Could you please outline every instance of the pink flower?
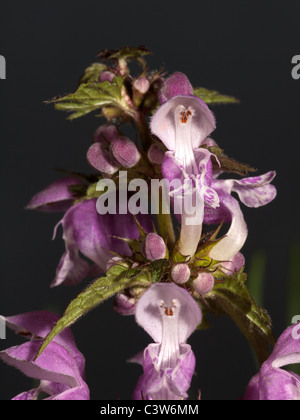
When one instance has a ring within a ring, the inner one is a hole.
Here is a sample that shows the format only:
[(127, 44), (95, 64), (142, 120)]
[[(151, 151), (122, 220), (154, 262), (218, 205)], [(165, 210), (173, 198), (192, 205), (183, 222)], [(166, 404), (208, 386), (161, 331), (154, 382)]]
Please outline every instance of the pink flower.
[(292, 372), (282, 368), (285, 366), (300, 363), (300, 343), (299, 330), (300, 324), (288, 327), (279, 338), (275, 346), (271, 355), (262, 366), (259, 373), (253, 377), (248, 386), (243, 400), (300, 400), (300, 377)]
[(50, 312), (44, 311), (35, 311), (5, 318), (6, 325), (18, 333), (27, 337), (30, 341), (24, 343), (7, 349), (0, 352), (0, 358), (8, 364), (18, 369), (30, 378), (40, 379), (40, 383), (38, 387), (21, 393), (13, 398), (13, 400), (37, 400), (41, 392), (48, 394), (47, 400), (89, 400), (90, 398), (88, 387), (84, 379), (85, 375), (85, 361), (83, 356), (77, 348), (71, 331), (67, 329), (53, 339), (42, 354), (35, 361), (34, 359), (38, 351), (42, 341), (50, 331), (53, 325), (60, 317)]
[(186, 341), (201, 321), (202, 315), (198, 305), (186, 290), (171, 283), (156, 283), (143, 294), (136, 306), (136, 320), (156, 342), (147, 347), (144, 352), (130, 360), (143, 365), (144, 373), (140, 378), (134, 392), (134, 399), (178, 400), (187, 398), (187, 394), (195, 368), (195, 357), (190, 346)]

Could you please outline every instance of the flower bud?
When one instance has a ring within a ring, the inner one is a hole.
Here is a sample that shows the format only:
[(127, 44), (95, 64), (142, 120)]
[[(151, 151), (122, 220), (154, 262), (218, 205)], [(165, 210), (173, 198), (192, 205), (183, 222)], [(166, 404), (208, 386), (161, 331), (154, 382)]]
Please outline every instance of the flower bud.
[(113, 156), (119, 163), (122, 167), (129, 168), (134, 167), (138, 162), (140, 160), (141, 156), (134, 142), (132, 142), (129, 138), (125, 137), (118, 137), (112, 141), (110, 149)]
[(166, 247), (163, 238), (158, 235), (154, 233), (149, 233), (146, 237), (142, 244), (142, 252), (145, 257), (150, 261), (152, 262), (160, 259), (164, 259), (166, 256)]
[(116, 256), (114, 257), (113, 257), (107, 261), (106, 267), (106, 271), (107, 271), (113, 267), (113, 266), (118, 265), (118, 263), (122, 262), (124, 260), (120, 257)]
[(150, 83), (149, 82), (145, 76), (142, 76), (140, 77), (134, 81), (133, 85), (136, 90), (142, 94), (144, 94), (148, 91), (150, 87)]
[(93, 142), (102, 142), (109, 143), (115, 138), (119, 136), (118, 130), (115, 125), (110, 124), (108, 125), (104, 125), (99, 127), (96, 131), (94, 135)]
[(152, 144), (149, 149), (148, 152), (148, 158), (151, 163), (155, 165), (161, 165), (163, 161), (165, 155), (161, 148), (155, 144)]
[(102, 72), (99, 78), (99, 81), (102, 82), (107, 81), (111, 83), (115, 76), (115, 74), (109, 71), (106, 71)]
[(193, 282), (193, 286), (196, 292), (200, 294), (201, 295), (205, 295), (207, 294), (213, 289), (214, 285), (214, 279), (211, 273), (200, 273), (197, 277)]
[(178, 284), (182, 284), (186, 283), (189, 279), (191, 274), (190, 270), (187, 264), (180, 263), (175, 265), (174, 265), (171, 270), (171, 277), (174, 282)]
[(89, 149), (87, 153), (87, 159), (91, 166), (101, 172), (106, 174), (111, 175), (117, 172), (119, 168), (117, 164), (110, 155), (109, 151), (108, 151), (105, 142), (95, 142)]
[(221, 264), (221, 268), (225, 275), (229, 276), (239, 271), (245, 264), (245, 259), (244, 257), (241, 253), (237, 253), (231, 260), (224, 262)]
[(135, 312), (135, 298), (128, 296), (124, 294), (119, 294), (115, 297), (113, 307), (115, 311), (122, 315), (126, 316), (133, 315)]

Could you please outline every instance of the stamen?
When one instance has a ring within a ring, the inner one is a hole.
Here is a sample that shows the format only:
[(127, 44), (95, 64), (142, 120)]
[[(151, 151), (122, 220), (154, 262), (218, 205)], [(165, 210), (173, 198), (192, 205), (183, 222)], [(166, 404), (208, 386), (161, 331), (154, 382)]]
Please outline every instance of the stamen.
[(180, 116), (181, 114), (181, 123), (183, 123), (183, 124), (187, 123), (188, 119), (192, 114), (192, 113), (189, 109), (186, 111), (181, 111)]

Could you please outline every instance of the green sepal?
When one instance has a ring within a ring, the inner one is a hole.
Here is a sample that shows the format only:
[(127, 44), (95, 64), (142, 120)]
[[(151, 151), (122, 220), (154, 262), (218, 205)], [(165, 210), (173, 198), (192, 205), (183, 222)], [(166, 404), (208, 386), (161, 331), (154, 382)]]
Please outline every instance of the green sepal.
[(146, 288), (151, 285), (151, 278), (150, 273), (146, 270), (133, 270), (125, 263), (120, 263), (114, 266), (102, 277), (95, 281), (75, 298), (69, 305), (61, 318), (57, 322), (44, 340), (35, 358), (36, 359), (44, 350), (54, 337), (65, 329), (73, 324), (81, 317), (112, 296), (125, 290), (132, 287), (141, 287)]
[(209, 268), (211, 269), (219, 264), (219, 261), (213, 259), (208, 255), (213, 248), (223, 237), (217, 238), (217, 237), (221, 229), (223, 224), (221, 223), (216, 229), (215, 231), (207, 233), (208, 234), (203, 235), (199, 244), (196, 252), (192, 259), (190, 264), (193, 271), (197, 270), (200, 268)]
[(122, 109), (128, 116), (132, 112), (122, 95), (122, 88), (124, 81), (124, 77), (116, 76), (111, 83), (107, 81), (96, 83), (81, 83), (75, 92), (62, 97), (58, 97), (46, 102), (49, 103), (54, 103), (57, 110), (71, 112), (70, 120), (81, 117), (89, 113), (106, 106), (110, 107), (111, 106)]
[(216, 156), (219, 162), (214, 158), (212, 161), (214, 169), (218, 170), (219, 169), (223, 171), (237, 174), (243, 176), (247, 176), (249, 172), (255, 172), (258, 170), (250, 166), (250, 165), (236, 161), (236, 160), (225, 155), (223, 150), (217, 146), (212, 146), (207, 149)]
[(162, 281), (168, 281), (169, 278), (170, 262), (168, 259), (162, 259), (154, 261), (150, 264), (149, 268), (151, 275), (152, 282), (154, 283)]
[[(104, 191), (98, 191), (97, 188), (98, 182), (90, 184), (85, 190), (85, 193), (80, 196), (78, 196), (78, 200), (74, 203), (76, 204), (79, 202), (96, 198), (96, 199), (100, 197), (103, 193), (104, 195)], [(99, 180), (101, 179), (99, 176)]]
[(200, 98), (207, 104), (226, 104), (239, 103), (239, 100), (231, 96), (221, 94), (218, 92), (214, 90), (210, 90), (205, 88), (195, 88), (194, 91), (194, 95)]
[(229, 316), (237, 325), (254, 348), (260, 365), (270, 356), (271, 348), (275, 342), (271, 328), (271, 320), (266, 310), (259, 307), (252, 298), (245, 283), (247, 278), (246, 272), (245, 274), (242, 268), (239, 272), (229, 277), (224, 282), (216, 283), (212, 291), (206, 296), (201, 299), (202, 305), (204, 305), (205, 310), (218, 316), (223, 315)]

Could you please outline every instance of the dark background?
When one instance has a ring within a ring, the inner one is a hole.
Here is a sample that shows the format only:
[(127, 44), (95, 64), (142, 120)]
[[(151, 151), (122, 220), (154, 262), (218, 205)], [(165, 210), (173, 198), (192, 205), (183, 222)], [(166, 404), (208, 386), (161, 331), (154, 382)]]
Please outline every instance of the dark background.
[[(60, 214), (44, 214), (25, 211), (24, 207), (33, 195), (60, 176), (53, 168), (60, 167), (82, 171), (89, 169), (85, 157), (93, 132), (103, 121), (90, 116), (72, 122), (66, 121), (66, 114), (58, 112), (42, 101), (74, 90), (79, 77), (100, 49), (145, 45), (155, 54), (148, 59), (149, 67), (160, 68), (163, 64), (168, 72), (181, 71), (187, 74), (193, 85), (214, 89), (239, 97), (241, 105), (213, 107), (218, 125), (213, 137), (229, 155), (258, 168), (260, 173), (277, 170), (275, 182), (279, 194), (274, 202), (260, 209), (244, 209), (249, 231), (248, 239), (243, 249), (248, 268), (255, 253), (261, 249), (267, 261), (264, 287), (264, 305), (272, 317), (276, 336), (291, 323), (287, 316), (288, 286), (291, 249), (299, 244), (299, 138), (300, 80), (296, 81), (291, 78), (292, 56), (300, 54), (299, 35), (299, 0), (279, 1), (218, 0), (185, 2), (173, 1), (122, 1), (106, 2), (85, 0), (84, 2), (32, 0), (28, 2), (5, 1), (1, 3), (0, 20), (0, 54), (5, 56), (7, 63), (7, 80), (0, 80), (1, 190), (1, 269), (0, 314), (8, 315), (46, 308), (61, 314), (68, 303), (83, 288), (49, 287), (64, 247), (61, 238), (51, 241), (53, 228), (60, 218)], [(141, 367), (125, 363), (127, 359), (143, 349), (152, 339), (130, 318), (124, 318), (113, 312), (109, 300), (82, 319), (72, 328), (79, 347), (87, 358), (87, 379), (93, 399), (128, 399), (141, 372)], [(230, 320), (213, 318), (210, 331), (194, 333), (190, 340), (197, 357), (197, 367), (192, 389), (193, 395), (201, 387), (203, 399), (237, 399), (242, 395), (249, 379), (257, 371), (248, 344)], [(32, 381), (13, 368), (0, 364), (0, 399), (9, 399), (18, 393), (32, 387)], [(18, 338), (8, 331), (7, 340), (0, 343), (3, 349), (18, 342)]]

